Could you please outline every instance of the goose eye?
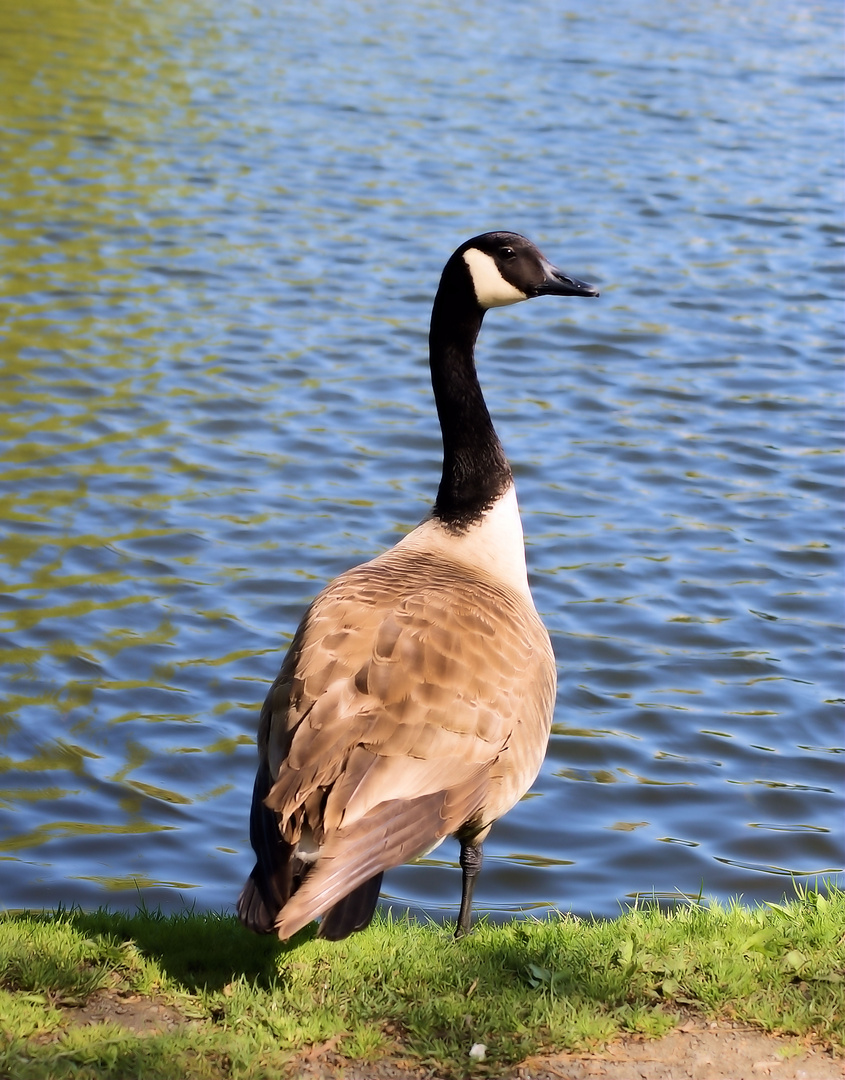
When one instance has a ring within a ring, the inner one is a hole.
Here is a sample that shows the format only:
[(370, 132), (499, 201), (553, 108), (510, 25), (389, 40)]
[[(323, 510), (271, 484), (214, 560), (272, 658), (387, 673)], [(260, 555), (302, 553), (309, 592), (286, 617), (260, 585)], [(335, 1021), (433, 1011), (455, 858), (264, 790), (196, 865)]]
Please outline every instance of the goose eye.
[(500, 249), (500, 257), (506, 260), (512, 260), (515, 256), (515, 251), (510, 247), (507, 246)]

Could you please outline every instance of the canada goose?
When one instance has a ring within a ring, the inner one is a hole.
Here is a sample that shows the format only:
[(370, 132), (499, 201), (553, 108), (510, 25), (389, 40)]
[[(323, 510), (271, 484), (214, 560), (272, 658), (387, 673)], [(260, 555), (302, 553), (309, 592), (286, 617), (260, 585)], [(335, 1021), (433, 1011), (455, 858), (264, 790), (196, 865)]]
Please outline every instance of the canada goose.
[(546, 750), (555, 700), (556, 672), (550, 641), (529, 592), (522, 530), (511, 471), (482, 396), (474, 365), (474, 346), (486, 310), (546, 294), (594, 297), (598, 289), (559, 272), (528, 239), (510, 232), (490, 232), (464, 242), (446, 263), (433, 306), (429, 338), (431, 376), (444, 447), (442, 479), (431, 514), (392, 549), (346, 572), (325, 587), (306, 611), (261, 711), (258, 739), (259, 761), (251, 808), (250, 839), (258, 860), (238, 899), (238, 917), (252, 930), (286, 939), (319, 915), (321, 936), (337, 941), (370, 924), (384, 871), (428, 852), (450, 834), (459, 839), (463, 889), (456, 936), (470, 931), (473, 887), (481, 866), (482, 844), (492, 824), (521, 798), (537, 775)]

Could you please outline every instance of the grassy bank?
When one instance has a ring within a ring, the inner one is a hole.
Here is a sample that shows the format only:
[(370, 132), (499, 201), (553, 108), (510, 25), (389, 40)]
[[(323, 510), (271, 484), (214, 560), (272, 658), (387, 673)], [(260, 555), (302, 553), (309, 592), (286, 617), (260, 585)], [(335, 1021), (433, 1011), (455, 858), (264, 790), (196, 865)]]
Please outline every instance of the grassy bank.
[[(533, 1052), (596, 1046), (627, 1030), (655, 1037), (673, 1027), (681, 1009), (747, 1021), (767, 1031), (789, 1033), (845, 1052), (845, 893), (833, 890), (759, 908), (682, 906), (670, 914), (638, 909), (613, 921), (581, 921), (571, 917), (478, 927), (470, 938), (455, 942), (449, 929), (380, 917), (369, 930), (338, 944), (318, 941), (309, 927), (287, 945), (247, 934), (232, 918), (209, 914), (166, 917), (144, 912), (132, 916), (105, 912), (16, 913), (0, 917), (0, 1076), (29, 1077), (258, 1077), (279, 1075), (308, 1047), (330, 1044), (340, 1057), (372, 1061), (387, 1055), (434, 1066), (440, 1075), (494, 1075)], [(486, 1045), (486, 1061), (474, 1063), (468, 1052), (476, 1042)], [(145, 1026), (125, 1020), (145, 1008), (154, 1020)]]

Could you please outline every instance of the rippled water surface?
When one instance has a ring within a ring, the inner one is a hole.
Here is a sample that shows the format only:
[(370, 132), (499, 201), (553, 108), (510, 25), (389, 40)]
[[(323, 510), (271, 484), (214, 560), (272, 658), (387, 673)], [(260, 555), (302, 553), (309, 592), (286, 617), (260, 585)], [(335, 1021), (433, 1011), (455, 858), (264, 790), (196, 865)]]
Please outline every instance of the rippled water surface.
[[(601, 283), (601, 301), (547, 300), (489, 313), (478, 350), (482, 383), (517, 475), (534, 595), (554, 638), (560, 682), (554, 737), (535, 789), (491, 834), (478, 901), (495, 912), (548, 907), (607, 915), (639, 892), (775, 898), (790, 888), (789, 876), (837, 875), (843, 866), (842, 479), (842, 9), (838, 0), (628, 4), (358, 3), (252, 5), (201, 0), (154, 4), (35, 0), (0, 12), (0, 256), (3, 308), (0, 317), (0, 663), (0, 899), (7, 907), (100, 903), (229, 908), (251, 863), (247, 833), (258, 706), (305, 604), (329, 577), (387, 547), (422, 517), (439, 479), (440, 445), (425, 363), (429, 307), (444, 259), (467, 236), (495, 226), (525, 232), (570, 273)], [(427, 863), (388, 873), (385, 894), (435, 915), (457, 908), (456, 848), (446, 845)]]

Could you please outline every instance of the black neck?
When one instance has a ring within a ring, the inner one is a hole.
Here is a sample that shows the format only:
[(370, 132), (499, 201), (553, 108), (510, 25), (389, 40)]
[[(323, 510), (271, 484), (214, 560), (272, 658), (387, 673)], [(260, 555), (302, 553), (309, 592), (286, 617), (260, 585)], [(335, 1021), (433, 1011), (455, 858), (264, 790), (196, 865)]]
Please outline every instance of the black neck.
[(433, 307), (429, 341), (432, 385), (443, 438), (443, 470), (433, 515), (453, 528), (462, 529), (478, 520), (511, 483), (512, 473), (486, 407), (475, 369), (474, 348), (484, 313), (477, 303), (466, 263), (459, 257), (450, 261), (445, 268)]

